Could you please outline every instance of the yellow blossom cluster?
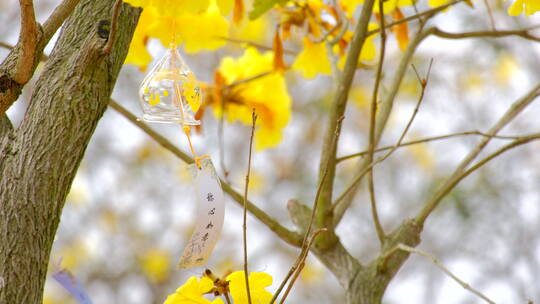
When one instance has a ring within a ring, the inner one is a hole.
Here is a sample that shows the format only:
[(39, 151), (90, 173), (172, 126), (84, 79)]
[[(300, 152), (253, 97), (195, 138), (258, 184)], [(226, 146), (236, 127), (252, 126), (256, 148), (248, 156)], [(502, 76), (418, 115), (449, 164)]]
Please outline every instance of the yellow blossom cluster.
[[(191, 277), (172, 294), (167, 297), (164, 304), (223, 304), (222, 298), (215, 298), (212, 302), (203, 296), (211, 293), (217, 294), (224, 293), (231, 296), (234, 303), (248, 303), (246, 288), (245, 276), (243, 271), (236, 271), (227, 276), (224, 281), (227, 282), (226, 286), (223, 290), (223, 286), (216, 286), (217, 283), (213, 281), (209, 277), (205, 276), (199, 279), (196, 277)], [(273, 294), (264, 289), (272, 284), (272, 277), (268, 274), (261, 272), (251, 272), (248, 278), (252, 303), (263, 304), (269, 304)]]
[(231, 9), (233, 0), (200, 0), (195, 1), (191, 0), (125, 0), (126, 3), (143, 8), (138, 25), (134, 34), (125, 63), (133, 64), (144, 70), (152, 59), (146, 48), (146, 44), (150, 38), (158, 38), (164, 46), (184, 44), (185, 52), (194, 53), (203, 50), (215, 50), (225, 45), (229, 29), (229, 21), (224, 17)]
[(508, 8), (508, 14), (512, 16), (516, 16), (522, 14), (524, 11), (526, 16), (528, 16), (540, 11), (540, 1), (538, 0), (515, 0), (512, 5)]
[[(217, 117), (224, 115), (229, 122), (239, 121), (247, 125), (251, 124), (251, 113), (254, 108), (258, 116), (256, 149), (274, 148), (281, 141), (283, 128), (288, 124), (291, 114), (291, 99), (288, 93), (284, 73), (289, 70), (294, 70), (308, 80), (320, 75), (332, 75), (334, 69), (343, 69), (346, 63), (347, 53), (353, 37), (352, 29), (356, 21), (353, 17), (357, 8), (364, 4), (365, 0), (341, 0), (336, 2), (320, 0), (271, 1), (221, 0), (123, 0), (131, 5), (143, 8), (125, 63), (136, 65), (143, 71), (152, 60), (147, 48), (149, 38), (158, 38), (164, 46), (182, 45), (185, 51), (190, 53), (221, 48), (229, 41), (240, 40), (235, 42), (246, 49), (241, 58), (224, 57), (216, 71), (213, 84), (202, 84), (206, 93), (196, 118), (200, 118), (210, 106)], [(375, 0), (373, 9), (374, 19), (383, 18), (396, 22), (406, 17), (400, 9), (412, 6), (417, 0), (386, 0), (382, 2), (385, 17), (381, 16), (379, 0)], [(377, 57), (376, 42), (378, 23), (373, 20), (367, 28), (372, 33), (366, 39), (360, 54), (358, 67), (366, 66), (364, 61), (374, 61)], [(514, 0), (508, 9), (509, 14), (514, 16), (523, 13), (530, 15), (540, 10), (540, 0)], [(269, 28), (268, 19), (260, 16), (272, 8), (276, 24), (271, 52), (261, 53), (250, 45), (257, 45), (261, 50), (267, 42), (263, 39)], [(408, 22), (399, 22), (387, 31), (394, 34), (397, 44), (402, 51), (407, 47), (409, 40)], [(286, 50), (285, 42), (294, 39), (300, 40), (300, 49), (297, 53)], [(249, 15), (258, 10), (254, 20), (242, 18), (244, 6), (253, 9)], [(434, 7), (448, 4), (452, 0), (424, 0), (428, 5)], [(236, 36), (244, 39), (230, 38)]]
[(224, 82), (218, 96), (214, 96), (210, 102), (214, 105), (216, 116), (222, 116), (220, 103), (223, 102), (227, 120), (231, 122), (236, 120), (251, 125), (253, 108), (258, 116), (257, 123), (259, 127), (256, 132), (255, 147), (260, 150), (274, 146), (280, 142), (282, 137), (282, 130), (287, 124), (290, 118), (291, 99), (288, 93), (285, 79), (282, 73), (272, 71), (273, 54), (269, 52), (262, 54), (252, 47), (246, 49), (243, 55), (236, 59), (229, 57), (223, 58), (217, 72), (223, 77)]

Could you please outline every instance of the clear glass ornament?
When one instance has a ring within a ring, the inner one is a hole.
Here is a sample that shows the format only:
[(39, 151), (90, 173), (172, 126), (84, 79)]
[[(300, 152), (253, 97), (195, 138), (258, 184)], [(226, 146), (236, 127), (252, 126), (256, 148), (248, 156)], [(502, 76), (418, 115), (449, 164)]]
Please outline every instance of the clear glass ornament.
[(175, 47), (169, 47), (167, 52), (150, 71), (141, 84), (139, 91), (140, 100), (143, 111), (142, 119), (149, 122), (170, 123), (179, 123), (185, 125), (199, 125), (201, 122), (195, 119), (195, 114), (199, 108), (201, 103), (201, 90), (197, 80), (178, 52)]

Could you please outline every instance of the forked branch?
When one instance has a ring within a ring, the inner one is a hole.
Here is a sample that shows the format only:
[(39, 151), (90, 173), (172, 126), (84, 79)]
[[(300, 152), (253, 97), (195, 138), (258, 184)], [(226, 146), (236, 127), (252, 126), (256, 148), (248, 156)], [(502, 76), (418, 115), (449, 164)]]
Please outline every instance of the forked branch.
[(489, 137), (484, 137), (475, 147), (462, 161), (450, 176), (446, 180), (440, 188), (434, 195), (425, 205), (416, 218), (419, 225), (423, 225), (428, 216), (429, 216), (442, 200), (458, 183), (463, 178), (462, 176), (466, 169), (490, 141), (493, 135), (495, 135), (510, 122), (529, 105), (540, 95), (540, 82), (527, 94), (515, 102), (489, 131), (488, 130)]

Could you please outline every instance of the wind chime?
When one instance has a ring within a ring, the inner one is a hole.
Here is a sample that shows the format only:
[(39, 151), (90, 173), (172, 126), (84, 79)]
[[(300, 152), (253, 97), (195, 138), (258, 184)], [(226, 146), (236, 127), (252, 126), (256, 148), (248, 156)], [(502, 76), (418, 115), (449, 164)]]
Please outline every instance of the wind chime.
[(169, 47), (164, 55), (150, 71), (143, 81), (139, 91), (140, 100), (143, 112), (142, 120), (149, 122), (179, 124), (185, 134), (195, 163), (188, 166), (189, 170), (193, 176), (198, 206), (196, 228), (189, 241), (178, 264), (178, 268), (185, 268), (207, 264), (206, 263), (219, 237), (224, 222), (224, 204), (223, 194), (217, 174), (209, 156), (197, 156), (190, 137), (190, 126), (200, 125), (200, 121), (195, 119), (195, 114), (201, 105), (201, 89), (195, 76), (186, 64), (178, 52), (173, 38), (173, 43)]

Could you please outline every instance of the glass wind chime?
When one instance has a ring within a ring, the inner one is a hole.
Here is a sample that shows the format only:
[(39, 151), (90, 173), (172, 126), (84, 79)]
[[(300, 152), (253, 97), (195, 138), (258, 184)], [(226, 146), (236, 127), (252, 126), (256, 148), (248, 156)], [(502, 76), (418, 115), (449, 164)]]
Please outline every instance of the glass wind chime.
[(168, 48), (165, 55), (159, 60), (144, 79), (139, 90), (140, 101), (143, 112), (142, 120), (149, 122), (179, 124), (185, 133), (195, 163), (188, 166), (189, 170), (193, 176), (198, 206), (196, 228), (183, 252), (177, 268), (185, 268), (207, 264), (206, 263), (219, 237), (223, 225), (224, 215), (223, 194), (217, 174), (209, 157), (205, 156), (197, 157), (190, 138), (190, 126), (199, 125), (200, 121), (196, 120), (195, 115), (201, 104), (201, 89), (194, 75), (182, 58), (173, 43)]

